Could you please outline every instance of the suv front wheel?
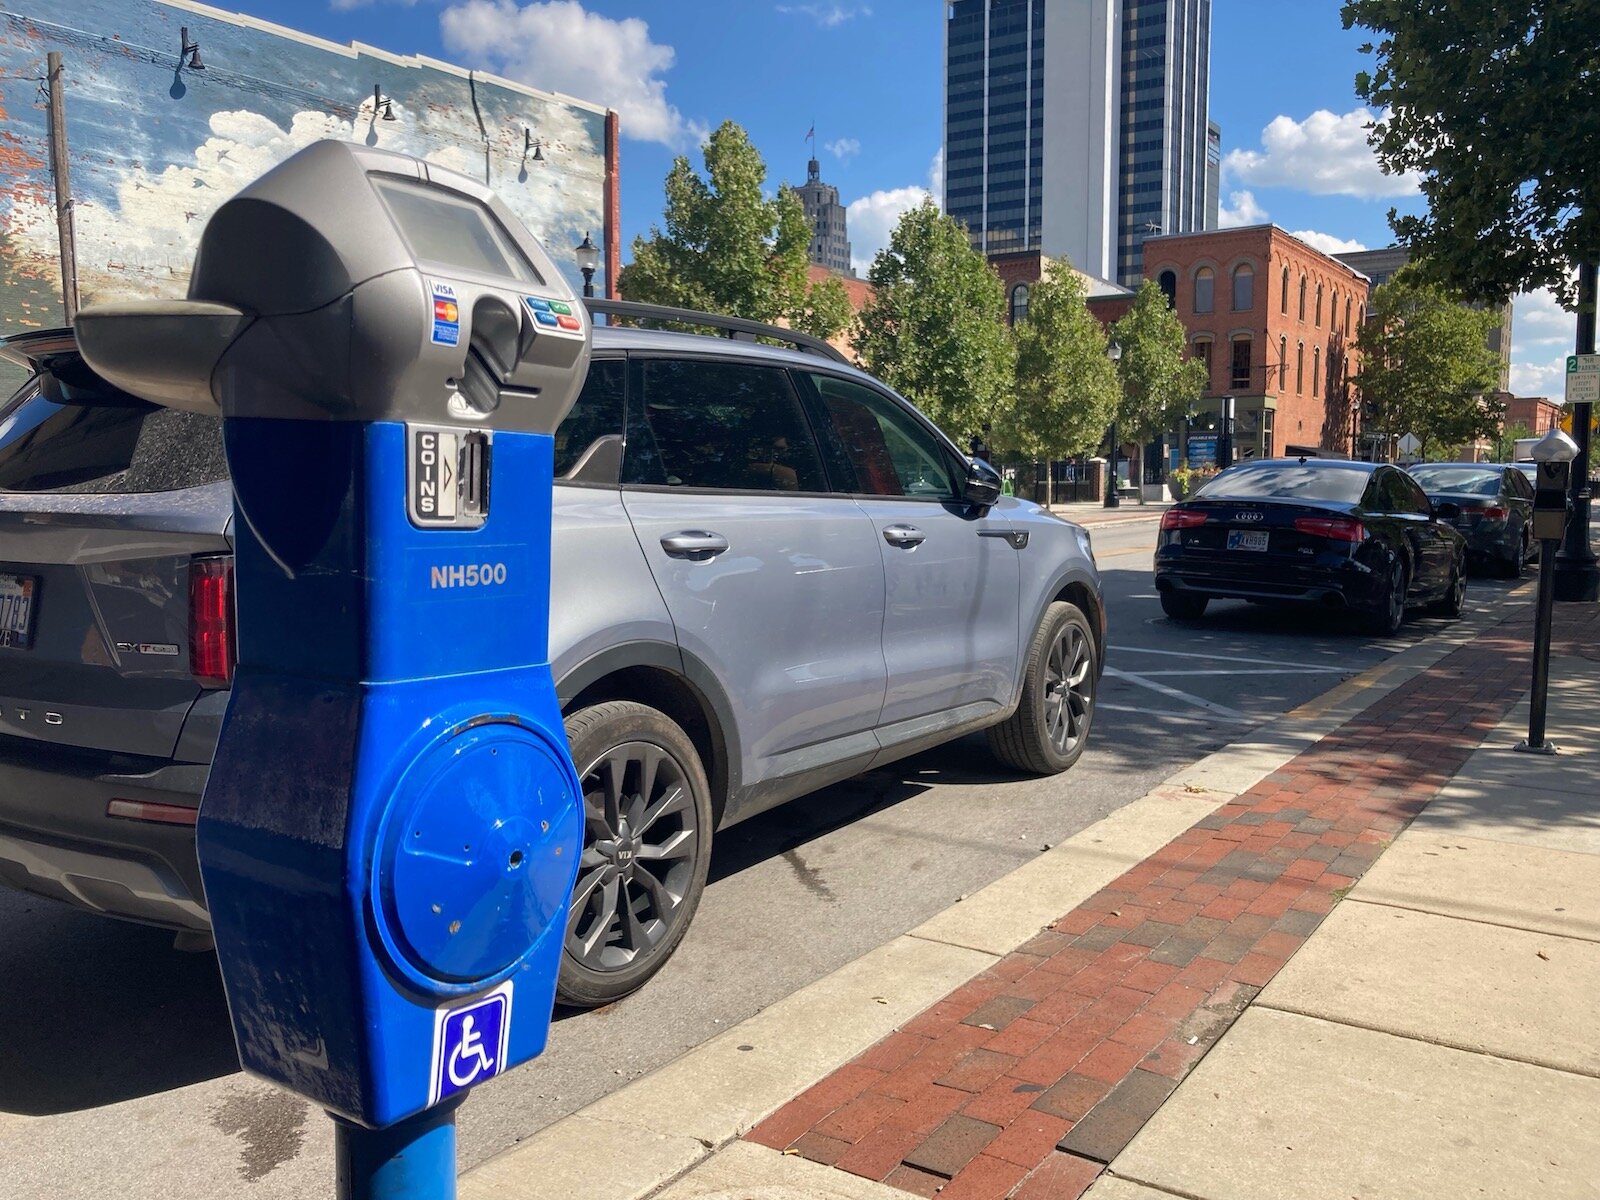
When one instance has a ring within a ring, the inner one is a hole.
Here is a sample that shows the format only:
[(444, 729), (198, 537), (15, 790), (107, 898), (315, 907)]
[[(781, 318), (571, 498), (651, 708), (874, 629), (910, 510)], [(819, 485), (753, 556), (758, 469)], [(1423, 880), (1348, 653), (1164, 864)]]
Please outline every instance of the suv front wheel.
[(1070, 768), (1083, 753), (1092, 720), (1099, 673), (1096, 648), (1087, 616), (1073, 604), (1058, 600), (1047, 607), (1032, 642), (1026, 664), (1021, 702), (1012, 717), (987, 731), (990, 750), (1002, 763), (1017, 770), (1040, 775), (1056, 774)]
[(665, 964), (683, 938), (704, 891), (709, 863), (713, 821), (709, 784), (695, 747), (681, 728), (661, 712), (632, 701), (610, 701), (577, 711), (565, 720), (567, 736), (582, 787), (586, 829), (557, 988), (558, 1003), (590, 1008), (616, 1001), (640, 988)]

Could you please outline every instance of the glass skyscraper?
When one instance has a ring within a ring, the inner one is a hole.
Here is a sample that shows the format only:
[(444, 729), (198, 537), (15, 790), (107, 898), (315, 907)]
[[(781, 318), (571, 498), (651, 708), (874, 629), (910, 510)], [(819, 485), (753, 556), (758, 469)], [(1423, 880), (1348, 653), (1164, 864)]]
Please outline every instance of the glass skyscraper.
[(948, 0), (946, 7), (945, 209), (969, 226), (975, 245), (987, 255), (1037, 250), (1100, 277), (1135, 285), (1142, 274), (1142, 240), (1153, 233), (1187, 232), (1210, 227), (1207, 181), (1210, 0)]

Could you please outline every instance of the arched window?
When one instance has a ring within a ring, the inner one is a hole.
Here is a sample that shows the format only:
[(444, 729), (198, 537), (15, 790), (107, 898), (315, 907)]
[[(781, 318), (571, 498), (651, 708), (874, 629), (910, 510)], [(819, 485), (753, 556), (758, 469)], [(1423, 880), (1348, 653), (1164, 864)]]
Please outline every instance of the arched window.
[(1167, 301), (1169, 309), (1175, 307), (1177, 282), (1177, 277), (1175, 272), (1171, 270), (1163, 270), (1158, 277), (1158, 285)]
[(1299, 284), (1298, 315), (1298, 319), (1303, 322), (1306, 316), (1307, 284), (1307, 277), (1302, 273)]
[(1300, 395), (1303, 391), (1304, 375), (1304, 342), (1297, 343), (1296, 380), (1295, 392)]
[(1240, 264), (1233, 273), (1233, 295), (1232, 302), (1234, 311), (1249, 311), (1253, 306), (1253, 268), (1248, 264)]
[(1278, 366), (1278, 386), (1280, 391), (1286, 388), (1287, 382), (1287, 341), (1286, 336), (1280, 336), (1280, 356)]
[(1018, 283), (1012, 290), (1010, 298), (1010, 321), (1013, 326), (1021, 324), (1027, 319), (1030, 291), (1029, 285), (1025, 283)]
[(1314, 347), (1313, 351), (1312, 384), (1312, 394), (1314, 398), (1319, 394), (1320, 358), (1320, 347)]
[(1329, 311), (1329, 315), (1330, 325), (1336, 333), (1339, 331), (1338, 322), (1338, 295), (1337, 288), (1334, 288), (1331, 293)]
[(1280, 301), (1280, 312), (1286, 315), (1288, 310), (1290, 283), (1290, 274), (1288, 265), (1282, 267)]
[(1213, 311), (1214, 272), (1209, 268), (1203, 267), (1196, 272), (1194, 283), (1194, 312), (1199, 313), (1209, 313)]
[(1314, 323), (1317, 327), (1321, 327), (1323, 311), (1323, 286), (1320, 282), (1316, 287), (1315, 300), (1315, 319)]
[(1351, 298), (1347, 296), (1345, 302), (1345, 311), (1344, 316), (1345, 328), (1347, 332), (1351, 329)]

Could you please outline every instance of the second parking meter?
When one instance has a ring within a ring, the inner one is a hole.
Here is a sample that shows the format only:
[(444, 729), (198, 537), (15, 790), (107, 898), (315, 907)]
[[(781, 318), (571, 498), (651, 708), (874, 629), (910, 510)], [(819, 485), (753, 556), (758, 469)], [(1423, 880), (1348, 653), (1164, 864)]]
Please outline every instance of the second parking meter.
[(221, 413), (235, 500), (238, 665), (226, 720), (199, 814), (198, 841), (204, 884), (242, 1064), (361, 1127), (382, 1128), (448, 1104), (463, 1091), (541, 1053), (547, 1037), (570, 897), (581, 846), (582, 804), (547, 661), (553, 432), (578, 395), (590, 356), (588, 316), (539, 244), (483, 185), (413, 158), (327, 141), (285, 161), (222, 206), (204, 229), (187, 301), (93, 307), (77, 317), (81, 351), (97, 372), (129, 392), (169, 406)]
[(1569, 460), (1537, 461), (1533, 513), (1533, 536), (1542, 542), (1559, 541), (1563, 538), (1570, 508), (1569, 489), (1571, 464)]

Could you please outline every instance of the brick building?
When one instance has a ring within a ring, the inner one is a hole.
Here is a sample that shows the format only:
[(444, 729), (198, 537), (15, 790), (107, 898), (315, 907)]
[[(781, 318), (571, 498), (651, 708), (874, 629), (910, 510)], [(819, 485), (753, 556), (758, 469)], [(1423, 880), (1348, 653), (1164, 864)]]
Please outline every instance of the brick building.
[(1188, 331), (1191, 352), (1208, 366), (1211, 380), (1197, 414), (1169, 453), (1167, 466), (1180, 457), (1199, 463), (1214, 458), (1223, 397), (1232, 395), (1235, 404), (1234, 457), (1238, 459), (1300, 453), (1352, 454), (1356, 403), (1349, 379), (1355, 372), (1355, 331), (1365, 314), (1369, 286), (1366, 277), (1272, 224), (1259, 226), (1151, 237), (1145, 241), (1144, 271), (1167, 295)]
[[(1008, 322), (1013, 325), (1026, 316), (1029, 294), (1033, 285), (1043, 278), (1045, 271), (1055, 259), (1036, 251), (988, 255), (988, 262), (1000, 277), (1005, 289)], [(1106, 324), (1120, 318), (1131, 304), (1133, 292), (1117, 284), (1094, 276), (1072, 266), (1073, 272), (1085, 286), (1086, 294), (1096, 315)], [(1101, 305), (1111, 305), (1103, 311)]]
[(1509, 429), (1519, 425), (1526, 427), (1532, 436), (1541, 436), (1553, 428), (1558, 428), (1565, 410), (1562, 404), (1543, 397), (1518, 397), (1503, 392), (1499, 397), (1505, 404), (1504, 428)]

